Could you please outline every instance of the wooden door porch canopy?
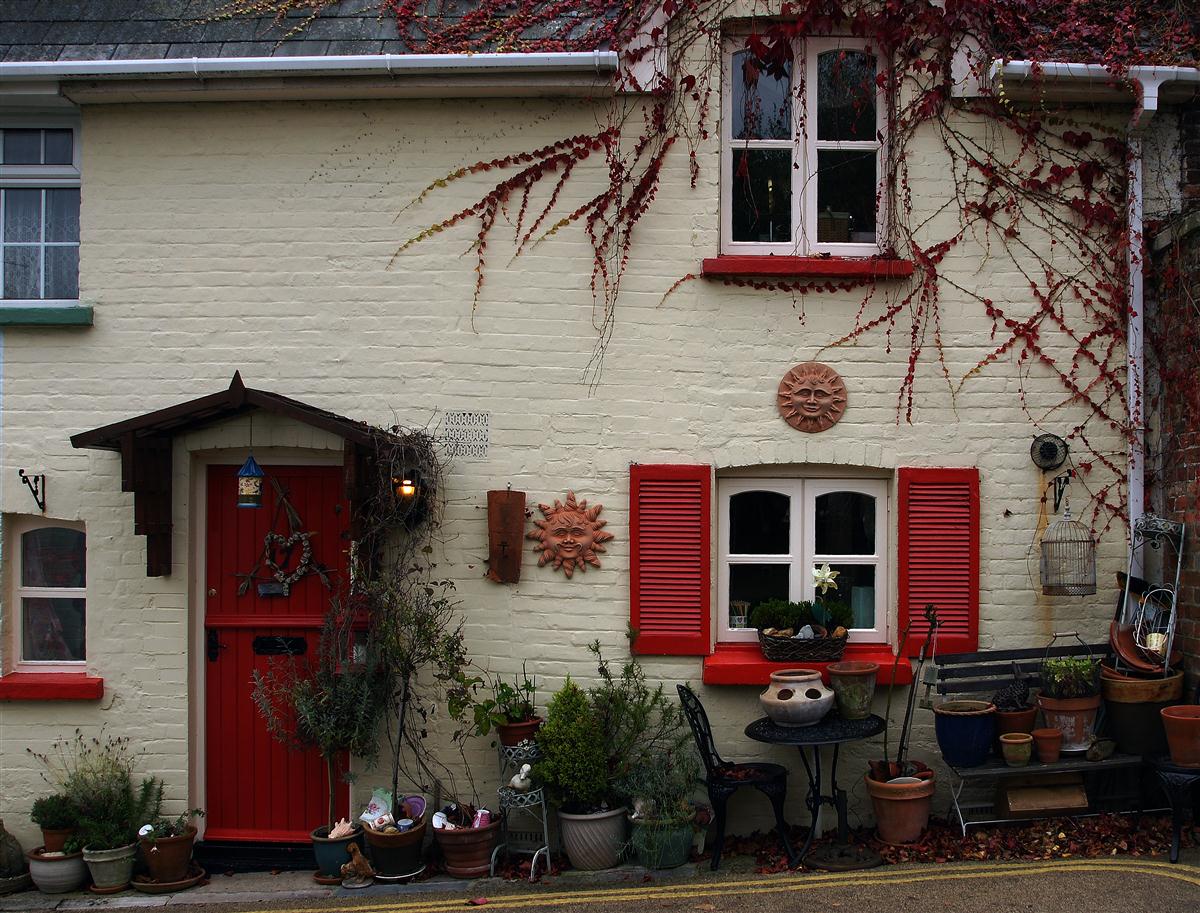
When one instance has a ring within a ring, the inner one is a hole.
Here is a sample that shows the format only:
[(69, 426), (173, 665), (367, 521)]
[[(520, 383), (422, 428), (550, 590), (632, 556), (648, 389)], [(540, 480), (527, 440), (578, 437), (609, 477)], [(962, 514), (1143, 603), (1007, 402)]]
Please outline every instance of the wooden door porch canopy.
[(343, 475), (347, 499), (351, 502), (351, 536), (357, 535), (354, 523), (363, 500), (370, 495), (369, 484), (378, 447), (388, 434), (363, 422), (351, 419), (272, 392), (246, 388), (238, 371), (226, 390), (71, 436), (73, 447), (108, 450), (121, 453), (122, 491), (134, 492), (135, 534), (147, 536), (147, 576), (168, 576), (171, 570), (172, 490), (172, 447), (174, 436), (260, 409), (337, 435), (344, 439)]

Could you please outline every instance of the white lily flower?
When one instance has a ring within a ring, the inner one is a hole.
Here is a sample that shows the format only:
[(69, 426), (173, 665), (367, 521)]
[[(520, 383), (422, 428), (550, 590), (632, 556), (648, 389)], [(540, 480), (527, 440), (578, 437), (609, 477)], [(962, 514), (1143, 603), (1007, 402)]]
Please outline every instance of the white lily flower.
[(832, 570), (829, 564), (826, 562), (823, 566), (813, 568), (813, 574), (816, 588), (824, 595), (829, 589), (838, 590), (836, 579), (839, 575), (838, 571)]

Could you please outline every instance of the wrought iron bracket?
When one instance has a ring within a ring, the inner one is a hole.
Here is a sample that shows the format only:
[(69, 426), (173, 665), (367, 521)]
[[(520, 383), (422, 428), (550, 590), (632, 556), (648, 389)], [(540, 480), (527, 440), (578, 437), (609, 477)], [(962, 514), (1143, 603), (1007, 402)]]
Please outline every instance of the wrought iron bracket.
[(1054, 494), (1053, 509), (1056, 514), (1059, 511), (1063, 498), (1069, 486), (1071, 480), (1075, 475), (1074, 470), (1068, 470), (1053, 479)]
[(41, 513), (46, 512), (46, 477), (44, 474), (32, 475), (27, 474), (24, 469), (18, 469), (18, 474), (22, 482), (30, 491)]

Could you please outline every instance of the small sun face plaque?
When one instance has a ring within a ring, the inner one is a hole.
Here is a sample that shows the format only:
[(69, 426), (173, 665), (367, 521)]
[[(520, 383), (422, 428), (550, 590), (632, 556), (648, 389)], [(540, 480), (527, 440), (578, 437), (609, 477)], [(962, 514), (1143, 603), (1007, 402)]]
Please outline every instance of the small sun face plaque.
[(539, 568), (551, 562), (556, 570), (561, 569), (569, 579), (577, 568), (584, 573), (588, 565), (601, 567), (597, 554), (605, 551), (604, 544), (615, 537), (602, 529), (607, 522), (598, 518), (603, 506), (599, 504), (589, 507), (585, 498), (577, 501), (574, 492), (569, 492), (565, 502), (555, 501), (553, 505), (539, 504), (539, 508), (546, 520), (534, 520), (536, 529), (527, 534), (527, 538), (538, 542), (533, 549), (539, 556)]
[(778, 390), (777, 403), (780, 414), (789, 425), (802, 432), (815, 433), (827, 430), (837, 423), (843, 415), (847, 404), (847, 393), (845, 385), (839, 374), (829, 366), (815, 362), (807, 362), (796, 365), (781, 380)]

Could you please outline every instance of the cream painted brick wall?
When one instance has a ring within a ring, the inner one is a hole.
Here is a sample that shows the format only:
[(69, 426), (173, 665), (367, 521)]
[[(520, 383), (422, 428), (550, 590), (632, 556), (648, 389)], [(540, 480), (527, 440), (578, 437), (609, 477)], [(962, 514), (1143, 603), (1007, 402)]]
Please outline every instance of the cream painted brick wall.
[[(701, 181), (690, 190), (683, 153), (672, 158), (656, 205), (640, 226), (599, 382), (590, 389), (583, 376), (595, 343), (590, 247), (571, 229), (510, 263), (512, 229), (501, 223), (489, 243), (490, 269), (478, 307), (473, 309), (473, 224), (445, 233), (389, 263), (400, 241), (483, 193), (495, 174), (468, 178), (410, 209), (403, 208), (422, 187), (462, 164), (532, 148), (594, 127), (595, 116), (571, 100), (99, 106), (85, 110), (81, 297), (95, 308), (95, 327), (81, 332), (13, 330), (5, 334), (2, 510), (28, 512), (29, 495), (11, 482), (17, 467), (48, 473), (51, 515), (86, 522), (89, 540), (89, 667), (107, 681), (99, 704), (0, 704), (0, 814), (27, 845), (34, 836), (26, 812), (40, 784), (24, 752), (78, 726), (127, 734), (146, 746), (146, 766), (167, 779), (172, 808), (201, 803), (196, 648), (192, 492), (200, 451), (240, 460), (250, 439), (246, 422), (192, 435), (175, 450), (174, 572), (167, 578), (144, 577), (144, 540), (133, 536), (132, 496), (120, 492), (117, 455), (70, 449), (69, 434), (221, 389), (238, 368), (247, 383), (374, 423), (434, 424), (445, 410), (486, 411), (491, 417), (490, 455), (451, 466), (441, 568), (457, 580), (472, 650), (495, 670), (516, 671), (528, 659), (547, 696), (568, 673), (586, 680), (595, 673), (584, 645), (597, 638), (620, 658), (628, 614), (628, 467), (631, 462), (702, 462), (722, 470), (755, 464), (850, 466), (979, 466), (982, 478), (981, 647), (1039, 646), (1055, 629), (1102, 633), (1124, 553), (1123, 528), (1107, 530), (1100, 544), (1100, 594), (1083, 600), (1041, 597), (1035, 585), (1040, 476), (1028, 458), (1032, 414), (1062, 434), (1086, 418), (1042, 367), (1001, 358), (951, 396), (927, 337), (912, 425), (897, 421), (897, 395), (907, 360), (906, 326), (872, 332), (851, 347), (825, 349), (851, 326), (861, 292), (792, 297), (693, 280), (663, 300), (669, 286), (717, 250), (717, 150), (711, 143), (700, 149)], [(598, 569), (568, 580), (526, 557), (521, 584), (500, 587), (484, 580), (486, 490), (507, 486), (526, 491), (531, 506), (572, 491), (602, 505), (615, 539)], [(774, 412), (775, 385), (791, 365), (816, 357), (837, 367), (851, 395), (844, 421), (817, 437), (794, 432)], [(946, 257), (945, 274), (1021, 315), (1034, 308), (1017, 265), (975, 238)], [(946, 284), (941, 305), (946, 368), (956, 381), (996, 346), (981, 308)], [(773, 758), (798, 768), (793, 753), (749, 743), (740, 731), (758, 712), (754, 688), (703, 688), (723, 753), (734, 758)], [(914, 151), (912, 173), (919, 221), (951, 195), (947, 164), (931, 137)], [(299, 447), (329, 457), (340, 445), (311, 431), (255, 421), (255, 446)], [(650, 658), (645, 665), (654, 679), (699, 684), (699, 658)], [(869, 745), (848, 753), (841, 770), (860, 821), (870, 816), (859, 776)], [(603, 162), (582, 166), (561, 207), (568, 211), (601, 187)], [(494, 759), (482, 743), (470, 755), (482, 795), (492, 794)], [(1123, 463), (1124, 444), (1107, 429), (1089, 426), (1091, 439)], [(765, 810), (743, 796), (736, 811), (739, 828), (765, 823)], [(935, 760), (929, 714), (921, 712), (916, 757)], [(789, 812), (802, 821), (798, 769)], [(359, 796), (384, 779), (381, 772), (360, 778)], [(1050, 252), (1047, 239), (1032, 233), (1028, 242)], [(1056, 353), (1067, 341), (1043, 338)]]

